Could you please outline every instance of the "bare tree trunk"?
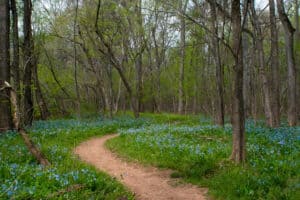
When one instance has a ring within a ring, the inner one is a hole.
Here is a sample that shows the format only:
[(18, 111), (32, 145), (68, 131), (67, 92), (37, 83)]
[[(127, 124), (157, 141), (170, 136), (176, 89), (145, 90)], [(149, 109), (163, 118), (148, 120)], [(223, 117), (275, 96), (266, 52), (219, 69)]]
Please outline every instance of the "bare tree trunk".
[(117, 96), (115, 100), (114, 113), (115, 114), (118, 112), (119, 104), (122, 91), (122, 81), (120, 78), (118, 86), (118, 91)]
[(42, 120), (46, 120), (50, 115), (50, 111), (49, 111), (45, 100), (41, 90), (40, 83), (38, 77), (37, 62), (38, 56), (36, 55), (34, 55), (33, 76), (35, 88), (35, 91), (36, 101), (38, 105), (40, 111), (41, 117)]
[(288, 122), (290, 126), (295, 126), (297, 123), (297, 104), (296, 93), (297, 89), (296, 84), (296, 70), (294, 54), (294, 34), (295, 30), (290, 21), (286, 13), (284, 8), (284, 4), (283, 0), (277, 0), (277, 7), (279, 15), (280, 20), (283, 26), (285, 35), (285, 45), (287, 58), (288, 72)]
[(295, 2), (295, 16), (294, 14), (295, 19), (296, 35), (299, 40), (300, 38), (300, 30), (299, 15), (299, 0), (294, 0)]
[[(242, 37), (243, 47), (243, 57), (244, 73), (243, 92), (244, 99), (245, 113), (245, 117), (247, 118), (250, 113), (251, 107), (251, 105), (250, 100), (251, 102), (250, 87), (251, 83), (250, 72), (253, 66), (251, 62), (250, 56), (249, 40), (248, 33), (243, 33)], [(243, 20), (244, 20), (244, 27), (247, 28), (248, 26), (248, 10), (247, 10), (249, 5), (248, 2), (248, 0), (243, 0), (243, 10), (242, 12), (245, 17)]]
[(240, 0), (233, 0), (231, 8), (232, 8), (232, 16), (233, 48), (235, 60), (234, 72), (234, 78), (233, 113), (232, 117), (233, 129), (233, 146), (232, 150), (231, 159), (237, 163), (241, 163), (245, 161), (246, 157), (245, 134), (245, 121), (244, 110), (243, 87), (243, 63), (242, 40), (242, 28), (241, 19), (240, 4)]
[(270, 85), (266, 74), (265, 65), (265, 58), (263, 46), (263, 39), (262, 32), (260, 26), (258, 17), (257, 17), (253, 1), (251, 4), (250, 2), (253, 19), (252, 18), (254, 28), (255, 30), (255, 38), (254, 40), (258, 55), (258, 60), (263, 87), (264, 99), (264, 105), (266, 120), (268, 125), (272, 127), (274, 126), (273, 123), (274, 122), (273, 117), (271, 99), (271, 92), (269, 87)]
[(13, 52), (12, 71), (14, 83), (14, 87), (17, 93), (17, 103), (20, 108), (21, 97), (20, 78), (19, 60), (20, 62), (19, 45), (19, 39), (18, 20), (18, 16), (16, 4), (16, 0), (11, 0), (11, 4), (12, 18), (12, 26), (13, 34), (12, 32), (13, 38)]
[(280, 87), (279, 66), (279, 58), (278, 37), (278, 32), (276, 22), (275, 7), (274, 0), (269, 0), (269, 4), (270, 14), (269, 18), (270, 22), (270, 34), (271, 38), (270, 57), (271, 64), (272, 78), (272, 104), (273, 122), (273, 126), (275, 126), (276, 127), (280, 125)]
[(78, 74), (77, 57), (76, 39), (77, 26), (77, 22), (78, 8), (78, 0), (76, 0), (75, 7), (75, 12), (74, 25), (73, 30), (74, 50), (74, 71), (75, 87), (76, 95), (77, 99), (76, 106), (78, 117), (80, 117), (81, 113), (80, 93), (79, 89), (78, 78)]
[(212, 47), (215, 65), (216, 67), (217, 90), (218, 91), (217, 106), (216, 110), (217, 110), (217, 117), (216, 123), (221, 126), (224, 126), (224, 91), (224, 84), (224, 72), (223, 67), (221, 61), (220, 52), (220, 48), (218, 38), (218, 25), (216, 9), (216, 0), (212, 0), (212, 2), (210, 2), (211, 11), (212, 25), (212, 33), (215, 35), (212, 35), (212, 39), (213, 47)]
[(136, 107), (138, 110), (138, 112), (140, 112), (142, 108), (142, 95), (143, 97), (142, 91), (143, 87), (142, 86), (142, 74), (143, 76), (142, 67), (143, 63), (142, 59), (143, 47), (142, 48), (143, 42), (143, 26), (142, 7), (142, 2), (141, 0), (137, 0), (136, 6), (138, 30), (137, 44), (138, 50), (139, 51), (135, 62), (136, 70)]
[(108, 100), (109, 106), (109, 116), (112, 120), (113, 116), (113, 107), (114, 101), (113, 86), (113, 80), (112, 71), (112, 67), (110, 64), (108, 67), (109, 86), (109, 102)]
[(33, 58), (33, 46), (32, 31), (31, 22), (32, 4), (31, 0), (24, 0), (24, 24), (23, 22), (24, 30), (24, 66), (25, 66), (23, 82), (24, 86), (24, 108), (23, 112), (24, 116), (24, 125), (31, 125), (33, 120), (33, 114), (34, 108), (33, 108), (32, 85), (32, 80)]
[(10, 77), (10, 72), (9, 49), (9, 1), (0, 0), (0, 55), (0, 114), (0, 132), (5, 131), (11, 128), (12, 127), (12, 123), (11, 110), (9, 99), (9, 92), (8, 90), (4, 88), (5, 83), (3, 82), (8, 81), (9, 83)]
[(179, 7), (181, 14), (179, 17), (180, 19), (180, 53), (179, 80), (178, 100), (178, 113), (183, 114), (184, 108), (184, 84), (184, 77), (185, 59), (185, 45), (186, 29), (186, 25), (185, 21), (184, 14), (186, 10), (187, 4), (187, 0), (180, 0), (179, 3), (180, 1)]

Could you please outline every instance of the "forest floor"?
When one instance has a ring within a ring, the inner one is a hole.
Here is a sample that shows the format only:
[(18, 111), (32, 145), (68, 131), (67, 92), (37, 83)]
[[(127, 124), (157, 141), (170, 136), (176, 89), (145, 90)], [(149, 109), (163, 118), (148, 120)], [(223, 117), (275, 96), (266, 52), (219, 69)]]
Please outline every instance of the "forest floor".
[(172, 170), (163, 170), (152, 167), (146, 167), (136, 163), (126, 161), (120, 158), (105, 147), (105, 142), (110, 139), (117, 137), (117, 133), (112, 135), (108, 135), (98, 138), (93, 138), (80, 144), (80, 145), (76, 147), (74, 151), (80, 158), (82, 160), (111, 175), (127, 186), (135, 195), (136, 199), (147, 200), (147, 199), (166, 200), (172, 199), (189, 200), (197, 199), (198, 200), (207, 199), (206, 195), (207, 189), (198, 187), (190, 184), (184, 183), (179, 179), (170, 178), (172, 173)]

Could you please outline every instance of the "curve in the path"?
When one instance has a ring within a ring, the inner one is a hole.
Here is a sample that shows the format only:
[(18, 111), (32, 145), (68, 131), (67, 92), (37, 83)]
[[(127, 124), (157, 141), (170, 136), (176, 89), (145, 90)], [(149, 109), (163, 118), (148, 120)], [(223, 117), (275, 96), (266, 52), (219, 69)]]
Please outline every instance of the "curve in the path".
[(129, 189), (135, 193), (136, 199), (141, 200), (202, 200), (206, 199), (206, 195), (207, 190), (190, 184), (180, 184), (174, 179), (170, 178), (171, 170), (162, 170), (152, 167), (145, 167), (135, 163), (129, 163), (124, 161), (108, 150), (104, 145), (106, 141), (117, 136), (117, 134), (112, 135), (107, 135), (100, 138), (93, 138), (80, 144), (74, 151), (80, 158), (80, 159), (117, 178), (121, 182), (126, 185)]

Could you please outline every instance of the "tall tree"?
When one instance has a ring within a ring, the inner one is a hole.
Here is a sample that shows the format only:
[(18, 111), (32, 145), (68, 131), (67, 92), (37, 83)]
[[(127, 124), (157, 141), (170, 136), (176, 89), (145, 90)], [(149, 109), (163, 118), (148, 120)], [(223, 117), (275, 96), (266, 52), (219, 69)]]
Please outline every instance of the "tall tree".
[(24, 41), (24, 76), (23, 80), (24, 90), (24, 111), (23, 109), (24, 115), (24, 125), (31, 125), (33, 120), (33, 113), (34, 109), (33, 107), (32, 86), (32, 71), (34, 63), (33, 56), (33, 44), (32, 31), (31, 22), (32, 8), (32, 4), (31, 0), (24, 0), (24, 17), (23, 21)]
[(5, 90), (5, 86), (4, 81), (10, 82), (10, 72), (9, 49), (9, 1), (5, 0), (0, 0), (0, 30), (1, 28), (0, 35), (0, 114), (0, 132), (10, 129), (12, 125), (11, 109), (9, 97), (9, 92), (6, 88)]
[(294, 0), (295, 2), (295, 6), (294, 4), (295, 8), (295, 15), (294, 13), (295, 20), (296, 34), (298, 39), (300, 39), (300, 30), (299, 15), (299, 0)]
[(184, 73), (185, 63), (185, 59), (186, 33), (186, 26), (185, 19), (184, 15), (186, 11), (188, 1), (186, 0), (179, 0), (179, 7), (180, 13), (179, 17), (180, 21), (180, 57), (179, 76), (179, 80), (178, 99), (178, 113), (183, 114), (184, 108)]
[(36, 101), (37, 104), (40, 112), (40, 116), (42, 120), (46, 120), (50, 115), (50, 112), (47, 105), (43, 94), (41, 88), (38, 73), (38, 60), (39, 54), (36, 50), (36, 52), (34, 55), (33, 65), (32, 74), (33, 72), (34, 88), (36, 89), (34, 89)]
[(263, 37), (261, 27), (258, 16), (257, 16), (253, 0), (250, 4), (251, 5), (252, 21), (254, 28), (254, 41), (257, 54), (258, 62), (260, 71), (261, 79), (263, 86), (264, 103), (265, 115), (267, 120), (267, 124), (272, 127), (273, 125), (273, 115), (271, 105), (272, 107), (271, 100), (271, 94), (269, 81), (266, 72), (267, 71), (265, 67), (265, 56), (263, 44)]
[(77, 26), (78, 8), (78, 0), (75, 0), (75, 14), (74, 21), (73, 32), (73, 36), (74, 54), (74, 72), (75, 86), (76, 98), (77, 96), (76, 107), (78, 116), (80, 116), (81, 111), (80, 106), (81, 108), (80, 99), (80, 94), (78, 80), (78, 74), (77, 57), (76, 37), (77, 33)]
[(221, 61), (220, 48), (218, 36), (218, 29), (217, 12), (216, 7), (217, 3), (216, 0), (209, 1), (210, 5), (211, 12), (212, 28), (212, 48), (216, 69), (217, 89), (218, 93), (217, 98), (217, 118), (216, 123), (221, 126), (224, 126), (224, 119), (225, 115), (224, 106), (224, 71), (223, 66)]
[(270, 37), (271, 35), (270, 42), (271, 43), (270, 50), (270, 60), (272, 75), (272, 104), (273, 122), (273, 126), (279, 126), (280, 124), (280, 90), (279, 63), (279, 58), (278, 37), (278, 33), (276, 21), (275, 9), (275, 5), (274, 0), (269, 0), (269, 8), (270, 12), (269, 16), (270, 24)]
[(21, 94), (20, 87), (20, 74), (19, 63), (20, 59), (19, 48), (19, 38), (18, 19), (18, 15), (16, 3), (16, 0), (11, 0), (10, 2), (11, 6), (12, 16), (12, 24), (13, 48), (13, 52), (12, 71), (14, 83), (14, 89), (16, 90), (17, 94), (17, 104), (20, 109)]
[(137, 0), (136, 3), (135, 8), (137, 16), (137, 38), (136, 47), (138, 50), (138, 52), (137, 57), (135, 61), (136, 71), (136, 99), (137, 103), (136, 107), (138, 110), (140, 112), (142, 108), (142, 83), (143, 67), (142, 69), (143, 62), (142, 58), (143, 50), (143, 25), (142, 6), (142, 0)]
[(233, 146), (232, 150), (231, 159), (237, 163), (241, 163), (245, 161), (246, 157), (245, 134), (245, 121), (244, 110), (243, 87), (243, 63), (242, 40), (242, 28), (241, 17), (240, 0), (232, 0), (231, 8), (232, 30), (234, 61), (234, 79), (233, 112), (232, 116), (233, 134)]
[(287, 59), (288, 75), (288, 122), (290, 126), (295, 126), (297, 122), (297, 102), (296, 93), (297, 89), (296, 80), (296, 70), (294, 52), (294, 35), (295, 29), (292, 25), (285, 11), (284, 4), (283, 0), (277, 0), (277, 7), (279, 15), (279, 17), (284, 29), (285, 39), (285, 46)]

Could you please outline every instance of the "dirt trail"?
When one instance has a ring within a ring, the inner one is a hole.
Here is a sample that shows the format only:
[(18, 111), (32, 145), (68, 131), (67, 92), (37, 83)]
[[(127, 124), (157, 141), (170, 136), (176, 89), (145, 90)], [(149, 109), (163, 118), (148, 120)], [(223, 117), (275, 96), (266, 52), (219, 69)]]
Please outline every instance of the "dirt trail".
[(82, 160), (115, 177), (132, 191), (135, 193), (136, 199), (141, 200), (202, 200), (207, 199), (205, 193), (206, 195), (207, 190), (188, 184), (183, 185), (178, 183), (178, 180), (170, 178), (171, 170), (162, 170), (152, 167), (145, 167), (138, 164), (125, 162), (107, 149), (105, 147), (104, 143), (108, 140), (117, 136), (117, 134), (100, 137), (102, 138), (94, 138), (80, 144), (74, 151)]

